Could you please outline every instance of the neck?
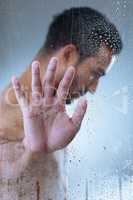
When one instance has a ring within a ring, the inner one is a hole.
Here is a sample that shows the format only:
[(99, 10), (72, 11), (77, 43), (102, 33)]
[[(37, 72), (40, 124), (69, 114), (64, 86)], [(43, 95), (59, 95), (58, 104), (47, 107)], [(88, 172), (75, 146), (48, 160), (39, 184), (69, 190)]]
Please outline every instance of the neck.
[(29, 65), (26, 69), (24, 73), (20, 76), (20, 80), (22, 84), (26, 85), (31, 90), (32, 73), (32, 62), (36, 60), (39, 61), (40, 65), (40, 76), (42, 81), (43, 79), (43, 77), (45, 73), (48, 62), (49, 62), (50, 56), (49, 56), (45, 54), (46, 55), (38, 54), (33, 58), (33, 59)]
[[(20, 75), (19, 80), (22, 86), (23, 85), (26, 90), (28, 89), (29, 94), (31, 90), (32, 73), (32, 62), (36, 60), (40, 62), (40, 74), (41, 80), (42, 82), (47, 66), (49, 61), (51, 57), (51, 54), (50, 56), (44, 53), (39, 52), (33, 59), (32, 61), (23, 73)], [(12, 86), (11, 82), (5, 89), (3, 92), (4, 96), (5, 96), (6, 92), (10, 90), (8, 97), (10, 102), (16, 104), (17, 101), (15, 95), (14, 91), (12, 87)]]

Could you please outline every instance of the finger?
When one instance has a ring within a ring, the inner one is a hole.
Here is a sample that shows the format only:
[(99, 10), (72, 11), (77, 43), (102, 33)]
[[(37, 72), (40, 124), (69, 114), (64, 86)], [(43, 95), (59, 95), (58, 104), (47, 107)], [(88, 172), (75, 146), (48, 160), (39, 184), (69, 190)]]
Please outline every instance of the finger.
[(72, 66), (70, 66), (65, 73), (65, 74), (59, 85), (57, 92), (57, 95), (60, 102), (61, 100), (64, 104), (68, 95), (69, 90), (73, 80), (75, 73), (75, 68)]
[(38, 61), (34, 61), (32, 64), (32, 97), (34, 101), (36, 101), (40, 100), (40, 99), (42, 95), (42, 86), (40, 76), (40, 68), (39, 70), (40, 63)]
[(46, 100), (51, 97), (53, 97), (54, 91), (55, 87), (54, 89), (55, 74), (57, 64), (58, 60), (56, 57), (53, 57), (50, 61), (48, 65), (48, 68), (47, 69), (45, 78), (43, 86), (44, 88), (44, 95), (46, 99)]
[(13, 89), (14, 89), (17, 100), (21, 108), (22, 109), (28, 105), (28, 104), (24, 91), (22, 91), (21, 85), (17, 78), (14, 76), (12, 77), (12, 81)]
[(72, 117), (72, 121), (74, 125), (77, 129), (77, 131), (80, 127), (86, 111), (87, 109), (87, 100), (85, 99), (83, 99), (79, 101), (77, 106)]

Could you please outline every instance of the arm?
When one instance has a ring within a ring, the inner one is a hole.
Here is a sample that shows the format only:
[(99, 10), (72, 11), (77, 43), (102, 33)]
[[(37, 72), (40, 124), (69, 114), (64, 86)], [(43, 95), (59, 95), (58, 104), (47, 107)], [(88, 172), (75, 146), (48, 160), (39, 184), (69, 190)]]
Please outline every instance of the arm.
[(20, 176), (22, 172), (24, 172), (27, 166), (29, 166), (29, 165), (33, 158), (33, 156), (32, 152), (28, 151), (28, 149), (25, 149), (25, 148), (22, 142), (4, 142), (4, 143), (0, 145), (0, 180), (1, 178), (4, 179), (15, 178), (15, 179)]

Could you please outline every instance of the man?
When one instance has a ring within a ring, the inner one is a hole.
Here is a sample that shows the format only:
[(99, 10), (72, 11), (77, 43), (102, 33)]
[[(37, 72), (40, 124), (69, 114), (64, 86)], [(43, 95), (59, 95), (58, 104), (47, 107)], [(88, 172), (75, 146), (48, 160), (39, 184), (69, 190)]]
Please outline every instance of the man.
[[(11, 84), (4, 90), (1, 96), (0, 107), (0, 133), (1, 141), (5, 139), (9, 141), (20, 140), (24, 146), (24, 150), (19, 159), (18, 165), (22, 164), (22, 160), (26, 160), (27, 156), (36, 153), (45, 155), (65, 147), (72, 141), (79, 129), (87, 107), (86, 100), (82, 100), (77, 106), (72, 118), (69, 118), (65, 111), (65, 103), (71, 103), (72, 100), (88, 92), (94, 93), (96, 91), (100, 77), (106, 74), (106, 70), (111, 62), (113, 56), (117, 55), (121, 52), (122, 46), (121, 38), (114, 24), (111, 23), (104, 15), (93, 9), (85, 7), (73, 8), (66, 10), (62, 13), (54, 17), (54, 19), (49, 28), (45, 43), (39, 51), (32, 63), (22, 75), (19, 80), (14, 77), (12, 80), (13, 88)], [(19, 168), (16, 164), (15, 169)], [(4, 172), (4, 167), (1, 168)]]

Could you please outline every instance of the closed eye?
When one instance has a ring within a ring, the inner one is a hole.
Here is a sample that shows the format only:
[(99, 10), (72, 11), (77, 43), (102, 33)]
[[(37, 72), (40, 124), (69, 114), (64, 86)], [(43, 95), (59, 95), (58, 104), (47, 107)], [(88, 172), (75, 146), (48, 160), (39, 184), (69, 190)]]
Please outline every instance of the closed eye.
[(93, 70), (92, 75), (94, 79), (99, 79), (101, 77), (105, 76), (105, 74), (104, 70), (100, 70), (98, 71), (94, 71)]

